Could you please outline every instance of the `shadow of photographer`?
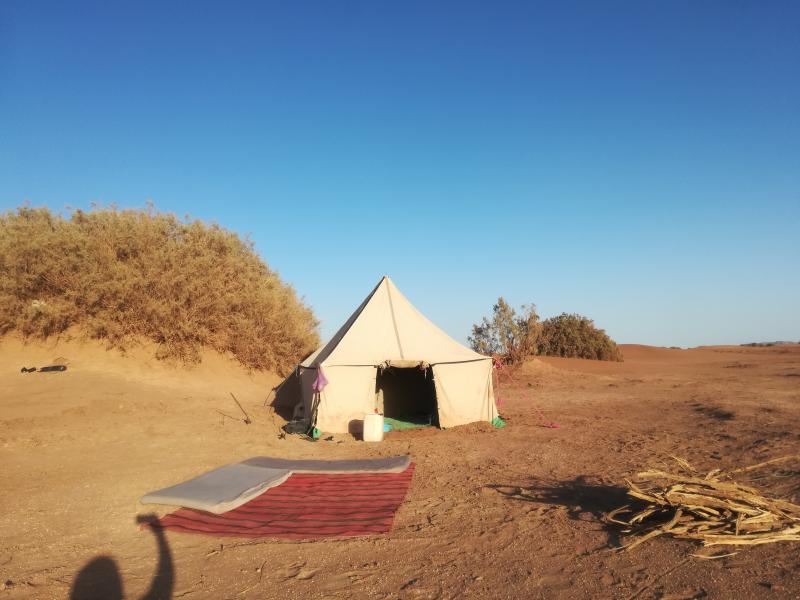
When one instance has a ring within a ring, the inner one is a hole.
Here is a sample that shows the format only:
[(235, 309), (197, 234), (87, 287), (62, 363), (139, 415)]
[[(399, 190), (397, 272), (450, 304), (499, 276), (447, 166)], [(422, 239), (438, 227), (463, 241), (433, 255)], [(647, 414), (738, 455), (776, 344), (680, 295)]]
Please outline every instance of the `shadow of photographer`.
[[(88, 562), (78, 573), (73, 583), (69, 600), (122, 600), (124, 596), (124, 588), (118, 565), (111, 556), (101, 555)], [(152, 526), (157, 520), (155, 514), (137, 515), (137, 523), (147, 525), (147, 529), (155, 535), (158, 552), (158, 561), (156, 572), (146, 593), (142, 596), (140, 600), (169, 600), (173, 595), (175, 576), (174, 565), (171, 552), (162, 528)]]

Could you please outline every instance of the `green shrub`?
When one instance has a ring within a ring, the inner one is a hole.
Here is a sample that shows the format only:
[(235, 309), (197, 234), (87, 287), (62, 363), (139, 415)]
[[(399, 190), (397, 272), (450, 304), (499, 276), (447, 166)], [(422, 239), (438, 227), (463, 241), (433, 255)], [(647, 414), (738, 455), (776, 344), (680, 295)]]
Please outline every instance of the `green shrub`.
[(480, 324), (473, 325), (472, 334), (468, 340), (474, 350), (482, 354), (503, 356), (510, 363), (519, 362), (528, 356), (536, 353), (536, 345), (541, 328), (541, 324), (534, 305), (526, 305), (522, 307), (522, 316), (517, 316), (516, 312), (501, 296), (494, 306), (491, 320), (485, 317)]
[(134, 337), (143, 336), (160, 344), (158, 355), (195, 363), (203, 346), (231, 353), (247, 367), (285, 372), (318, 344), (317, 323), (310, 308), (257, 256), (252, 244), (215, 225), (181, 221), (174, 216), (151, 211), (105, 209), (73, 212), (68, 219), (51, 213), (47, 208), (22, 208), (0, 215), (0, 334), (16, 331), (27, 337), (47, 338), (74, 327), (93, 338), (105, 340), (113, 347), (124, 348)]

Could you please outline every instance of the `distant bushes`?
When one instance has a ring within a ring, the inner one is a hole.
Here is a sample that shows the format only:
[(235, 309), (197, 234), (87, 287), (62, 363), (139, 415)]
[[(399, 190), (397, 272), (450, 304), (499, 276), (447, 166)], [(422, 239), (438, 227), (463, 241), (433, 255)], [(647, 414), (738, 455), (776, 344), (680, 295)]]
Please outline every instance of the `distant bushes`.
[(469, 341), (473, 349), (483, 354), (501, 355), (511, 362), (517, 362), (536, 354), (542, 355), (616, 361), (622, 361), (622, 353), (614, 341), (610, 339), (604, 330), (597, 328), (592, 320), (580, 315), (566, 313), (541, 321), (533, 305), (523, 305), (521, 316), (500, 297), (494, 306), (491, 319), (484, 317), (481, 323), (474, 325)]
[(134, 336), (143, 336), (160, 344), (158, 355), (195, 363), (203, 346), (231, 353), (247, 367), (285, 372), (318, 344), (317, 321), (291, 288), (259, 258), (250, 243), (215, 225), (181, 221), (174, 216), (151, 211), (104, 209), (87, 212), (77, 210), (67, 219), (51, 213), (47, 208), (22, 208), (0, 215), (0, 334), (16, 331), (27, 337), (47, 338), (75, 327), (93, 338), (105, 340), (112, 346), (123, 348)]
[(539, 341), (537, 346), (539, 354), (550, 356), (573, 357), (599, 360), (616, 361), (622, 361), (622, 353), (615, 342), (603, 330), (596, 327), (591, 319), (577, 314), (562, 314), (543, 321)]

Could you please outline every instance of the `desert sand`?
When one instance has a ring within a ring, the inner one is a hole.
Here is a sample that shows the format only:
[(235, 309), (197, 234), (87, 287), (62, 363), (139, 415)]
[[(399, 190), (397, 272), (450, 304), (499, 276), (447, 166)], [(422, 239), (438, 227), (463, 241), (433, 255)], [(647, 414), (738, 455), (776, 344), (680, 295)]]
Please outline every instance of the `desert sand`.
[[(80, 573), (91, 563), (115, 570), (126, 597), (225, 598), (793, 598), (800, 597), (800, 545), (788, 543), (738, 549), (736, 555), (712, 561), (690, 557), (692, 553), (732, 552), (661, 537), (628, 553), (611, 550), (625, 538), (601, 521), (602, 513), (625, 503), (624, 478), (649, 465), (668, 464), (671, 454), (684, 457), (701, 469), (733, 468), (800, 451), (800, 346), (722, 347), (676, 350), (625, 345), (623, 364), (543, 357), (526, 363), (500, 388), (501, 412), (509, 424), (500, 431), (483, 424), (444, 430), (390, 432), (382, 443), (368, 444), (344, 435), (313, 443), (295, 437), (279, 438), (281, 419), (263, 405), (279, 377), (249, 373), (227, 357), (209, 354), (193, 369), (157, 361), (146, 344), (123, 355), (90, 342), (26, 344), (11, 338), (0, 341), (0, 458), (3, 467), (0, 491), (0, 598), (66, 598)], [(139, 515), (168, 513), (170, 507), (139, 505), (142, 494), (225, 464), (260, 455), (300, 458), (345, 458), (385, 456), (410, 453), (417, 466), (412, 487), (389, 536), (316, 542), (223, 539), (167, 532), (159, 548), (154, 534), (136, 524)], [(785, 467), (782, 477), (761, 480), (765, 492), (800, 500), (800, 464)], [(69, 364), (63, 373), (19, 373), (22, 366), (42, 366), (62, 356)], [(242, 416), (229, 394), (234, 393), (254, 421), (251, 425), (219, 415)], [(114, 577), (100, 569), (93, 574), (113, 583)]]

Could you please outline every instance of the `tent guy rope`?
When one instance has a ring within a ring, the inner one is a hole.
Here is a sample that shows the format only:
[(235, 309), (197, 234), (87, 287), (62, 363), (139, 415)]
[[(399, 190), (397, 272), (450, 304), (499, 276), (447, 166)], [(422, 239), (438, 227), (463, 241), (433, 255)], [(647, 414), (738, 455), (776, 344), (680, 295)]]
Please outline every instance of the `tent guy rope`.
[[(517, 384), (512, 376), (509, 369), (500, 356), (496, 355), (492, 357), (493, 363), (493, 373), (495, 380), (495, 402), (498, 407), (502, 406), (502, 398), (500, 393), (501, 389), (501, 375), (504, 375), (511, 384)], [(533, 410), (540, 419), (539, 425), (546, 428), (557, 429), (561, 427), (558, 423), (549, 420), (542, 410), (533, 402), (530, 393), (522, 393), (530, 401), (530, 405)]]

